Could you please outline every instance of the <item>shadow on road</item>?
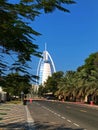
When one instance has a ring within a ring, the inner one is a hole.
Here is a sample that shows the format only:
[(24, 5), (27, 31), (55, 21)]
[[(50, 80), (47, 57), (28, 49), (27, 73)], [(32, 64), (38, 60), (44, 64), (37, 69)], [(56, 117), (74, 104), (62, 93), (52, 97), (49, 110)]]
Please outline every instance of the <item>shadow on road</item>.
[(61, 124), (56, 124), (52, 122), (51, 124), (47, 122), (43, 122), (43, 123), (36, 121), (38, 122), (34, 122), (35, 126), (34, 124), (36, 130), (85, 130), (82, 128), (73, 128), (66, 126), (64, 125), (66, 124), (59, 125)]
[(21, 123), (12, 123), (6, 124), (6, 125), (2, 123), (2, 125), (0, 122), (0, 130), (15, 130), (13, 129), (17, 130), (15, 129), (20, 130), (25, 130), (25, 129), (27, 125), (27, 123), (23, 123), (19, 122)]

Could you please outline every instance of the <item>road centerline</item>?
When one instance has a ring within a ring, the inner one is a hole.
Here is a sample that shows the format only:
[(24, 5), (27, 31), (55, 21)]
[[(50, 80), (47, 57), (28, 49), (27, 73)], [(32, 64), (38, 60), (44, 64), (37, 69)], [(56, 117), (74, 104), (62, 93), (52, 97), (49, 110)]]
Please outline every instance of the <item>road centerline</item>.
[(86, 113), (87, 111), (81, 109), (80, 112), (82, 112)]

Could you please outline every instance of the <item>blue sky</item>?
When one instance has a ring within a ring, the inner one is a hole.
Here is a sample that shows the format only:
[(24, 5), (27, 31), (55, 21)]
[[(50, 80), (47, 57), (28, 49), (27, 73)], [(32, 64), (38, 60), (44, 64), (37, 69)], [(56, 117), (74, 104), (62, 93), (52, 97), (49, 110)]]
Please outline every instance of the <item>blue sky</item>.
[[(47, 44), (47, 49), (51, 56), (54, 62), (56, 69), (56, 71), (61, 71), (65, 72), (69, 70), (75, 70), (80, 66), (84, 64), (84, 60), (92, 53), (94, 53), (98, 51), (98, 0), (76, 0), (77, 4), (67, 5), (66, 4), (66, 8), (70, 10), (71, 13), (66, 13), (56, 10), (55, 12), (48, 14), (43, 14), (39, 17), (36, 18), (34, 22), (32, 22), (31, 26), (37, 31), (41, 33), (42, 35), (38, 37), (36, 37), (36, 39), (35, 43), (38, 45), (39, 45), (39, 51), (44, 51), (44, 47), (46, 42)], [(37, 66), (39, 61), (39, 58), (35, 57), (33, 57), (31, 65), (32, 67), (32, 73), (36, 73)]]
[[(56, 69), (56, 71), (61, 71), (65, 72), (69, 70), (73, 70), (74, 71), (80, 66), (84, 64), (84, 60), (89, 57), (90, 54), (98, 51), (98, 0), (74, 0), (78, 3), (70, 5), (66, 5), (65, 7), (70, 10), (70, 13), (68, 13), (56, 10), (52, 13), (46, 14), (42, 14), (38, 17), (34, 18), (36, 19), (29, 25), (34, 29), (42, 34), (41, 36), (37, 37), (35, 37), (36, 41), (33, 42), (39, 46), (39, 51), (43, 52), (45, 48), (45, 43), (47, 43), (47, 49), (51, 56), (54, 62)], [(38, 67), (39, 58), (37, 57), (32, 57), (32, 61), (30, 64), (30, 65), (32, 69), (29, 71), (33, 74), (36, 74), (37, 72), (37, 65)], [(16, 0), (9, 0), (12, 2), (16, 2)]]

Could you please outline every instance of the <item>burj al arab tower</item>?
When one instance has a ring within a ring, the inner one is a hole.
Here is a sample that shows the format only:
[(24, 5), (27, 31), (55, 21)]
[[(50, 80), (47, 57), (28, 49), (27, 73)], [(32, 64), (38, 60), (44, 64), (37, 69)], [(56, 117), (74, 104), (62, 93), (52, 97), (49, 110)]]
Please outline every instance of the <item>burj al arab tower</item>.
[(38, 84), (41, 85), (42, 84), (43, 85), (47, 80), (50, 75), (51, 77), (53, 73), (56, 72), (55, 66), (53, 61), (49, 53), (46, 49), (46, 45), (45, 48), (45, 49), (42, 54), (42, 58), (40, 58), (40, 59), (37, 70), (37, 76), (39, 76), (39, 79)]

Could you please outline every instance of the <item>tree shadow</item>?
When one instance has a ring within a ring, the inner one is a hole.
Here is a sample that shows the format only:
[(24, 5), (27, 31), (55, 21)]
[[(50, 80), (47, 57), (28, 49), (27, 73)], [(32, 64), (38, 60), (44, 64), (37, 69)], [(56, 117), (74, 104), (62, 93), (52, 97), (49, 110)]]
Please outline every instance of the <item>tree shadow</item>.
[(44, 122), (42, 123), (38, 121), (37, 120), (34, 124), (35, 130), (84, 130), (84, 128), (73, 128), (69, 127), (64, 124), (60, 124), (62, 125), (58, 124), (51, 124), (47, 122)]
[(0, 123), (0, 130), (17, 130), (15, 129), (20, 130), (26, 130), (27, 123), (25, 122), (23, 123), (20, 122), (16, 123), (10, 123), (8, 124)]
[(28, 124), (27, 122), (21, 123), (22, 122), (15, 123), (11, 123), (4, 125), (6, 124), (1, 124), (0, 122), (0, 130), (2, 129), (3, 130), (84, 130), (84, 128), (73, 128), (69, 127), (64, 124), (54, 124), (53, 122), (53, 124), (49, 122), (43, 122), (43, 123), (39, 121), (36, 121), (36, 122)]

